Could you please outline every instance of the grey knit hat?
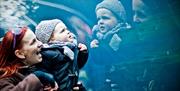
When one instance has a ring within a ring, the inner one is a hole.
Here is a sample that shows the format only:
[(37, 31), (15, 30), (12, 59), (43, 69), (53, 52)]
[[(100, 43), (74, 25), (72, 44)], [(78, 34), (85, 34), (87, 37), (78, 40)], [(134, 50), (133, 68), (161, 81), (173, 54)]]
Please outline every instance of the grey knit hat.
[(62, 23), (62, 21), (58, 19), (55, 19), (51, 20), (44, 20), (39, 23), (36, 27), (35, 34), (39, 40), (43, 43), (48, 43), (49, 40), (55, 28), (58, 23)]
[(94, 11), (96, 11), (101, 8), (105, 8), (109, 10), (119, 18), (117, 19), (121, 19), (122, 21), (126, 21), (126, 12), (124, 8), (124, 7), (120, 1), (116, 0), (105, 0), (103, 1), (96, 6), (96, 10)]

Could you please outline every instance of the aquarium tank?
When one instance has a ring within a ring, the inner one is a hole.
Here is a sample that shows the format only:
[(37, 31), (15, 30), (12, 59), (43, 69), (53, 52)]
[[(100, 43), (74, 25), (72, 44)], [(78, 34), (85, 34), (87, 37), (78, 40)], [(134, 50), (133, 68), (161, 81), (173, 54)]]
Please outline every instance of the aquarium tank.
[[(84, 67), (80, 71), (78, 80), (83, 84), (87, 91), (180, 91), (180, 17), (180, 9), (178, 0), (0, 0), (0, 37), (2, 42), (4, 34), (11, 28), (22, 26), (27, 26), (34, 31), (36, 26), (43, 20), (60, 19), (67, 25), (68, 29), (76, 35), (79, 43), (84, 43), (88, 48), (89, 55), (88, 60)], [(112, 27), (112, 29), (106, 30), (104, 29), (110, 26), (116, 22), (118, 24)], [(112, 18), (118, 20), (111, 20)]]

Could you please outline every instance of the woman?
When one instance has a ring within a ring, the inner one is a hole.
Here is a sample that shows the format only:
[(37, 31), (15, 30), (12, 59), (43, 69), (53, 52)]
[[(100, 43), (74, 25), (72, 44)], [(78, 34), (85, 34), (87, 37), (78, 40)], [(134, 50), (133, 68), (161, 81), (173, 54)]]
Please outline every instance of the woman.
[(35, 35), (29, 28), (25, 27), (21, 28), (19, 28), (13, 29), (7, 32), (4, 37), (0, 45), (0, 90), (3, 91), (9, 91), (7, 90), (16, 91), (38, 91), (47, 90), (52, 91), (57, 89), (57, 85), (55, 83), (53, 76), (47, 73), (39, 71), (36, 71), (32, 73), (32, 71), (30, 71), (30, 68), (33, 68), (33, 65), (42, 61), (42, 57), (41, 56), (40, 51), (42, 44), (40, 41), (38, 41)]

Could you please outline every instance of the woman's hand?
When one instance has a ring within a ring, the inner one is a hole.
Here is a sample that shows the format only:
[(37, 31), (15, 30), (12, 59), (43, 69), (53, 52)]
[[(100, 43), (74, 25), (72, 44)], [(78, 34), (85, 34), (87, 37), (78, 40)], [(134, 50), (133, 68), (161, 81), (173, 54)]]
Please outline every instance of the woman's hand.
[(54, 88), (56, 84), (55, 85), (55, 81), (53, 75), (50, 74), (42, 71), (36, 71), (34, 72), (33, 72), (38, 78), (43, 85), (46, 86), (50, 86)]

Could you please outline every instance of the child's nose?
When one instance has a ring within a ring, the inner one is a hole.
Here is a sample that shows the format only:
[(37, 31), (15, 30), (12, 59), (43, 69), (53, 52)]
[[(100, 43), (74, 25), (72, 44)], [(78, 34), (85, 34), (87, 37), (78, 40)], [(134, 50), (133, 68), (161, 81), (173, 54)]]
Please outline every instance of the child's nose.
[(101, 18), (98, 22), (99, 24), (103, 24), (103, 20)]

